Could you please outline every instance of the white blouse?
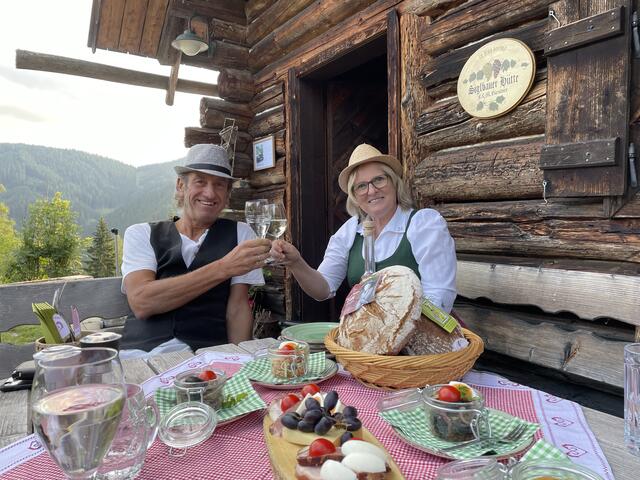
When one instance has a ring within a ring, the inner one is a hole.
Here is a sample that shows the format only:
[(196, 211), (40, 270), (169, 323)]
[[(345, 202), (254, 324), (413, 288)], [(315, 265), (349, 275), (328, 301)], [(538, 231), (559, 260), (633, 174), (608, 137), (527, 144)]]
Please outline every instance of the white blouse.
[[(413, 217), (407, 232), (407, 237), (419, 269), (424, 296), (447, 312), (451, 311), (456, 295), (456, 269), (457, 265), (454, 240), (450, 237), (445, 219), (434, 209), (420, 209)], [(330, 238), (323, 260), (318, 269), (327, 282), (333, 297), (347, 273), (349, 252), (357, 234), (362, 235), (362, 226), (356, 217), (352, 217)], [(399, 206), (394, 215), (375, 240), (375, 257), (377, 262), (387, 259), (396, 251), (405, 232), (406, 225), (412, 210), (402, 210)]]

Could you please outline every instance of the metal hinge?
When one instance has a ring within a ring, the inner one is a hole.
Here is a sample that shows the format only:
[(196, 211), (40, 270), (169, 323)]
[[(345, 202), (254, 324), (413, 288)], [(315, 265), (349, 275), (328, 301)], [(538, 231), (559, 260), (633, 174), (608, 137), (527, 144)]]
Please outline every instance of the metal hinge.
[(628, 158), (629, 156), (629, 165), (630, 185), (634, 188), (638, 186), (637, 175), (635, 163), (636, 154), (635, 151), (635, 146), (632, 141), (629, 145)]
[(634, 58), (640, 58), (640, 35), (638, 29), (638, 14), (635, 10), (632, 15), (632, 30), (633, 38), (634, 54)]

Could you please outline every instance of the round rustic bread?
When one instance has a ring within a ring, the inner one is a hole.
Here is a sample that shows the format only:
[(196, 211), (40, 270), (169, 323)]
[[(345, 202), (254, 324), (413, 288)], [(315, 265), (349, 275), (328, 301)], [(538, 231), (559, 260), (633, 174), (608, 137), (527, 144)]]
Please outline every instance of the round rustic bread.
[(422, 286), (419, 279), (411, 269), (403, 266), (391, 266), (379, 271), (380, 280), (377, 284), (375, 298), (373, 302), (366, 304), (356, 311), (342, 316), (337, 337), (337, 343), (343, 347), (352, 350), (381, 355), (396, 355), (401, 351), (410, 339), (416, 328), (416, 323), (421, 313)]

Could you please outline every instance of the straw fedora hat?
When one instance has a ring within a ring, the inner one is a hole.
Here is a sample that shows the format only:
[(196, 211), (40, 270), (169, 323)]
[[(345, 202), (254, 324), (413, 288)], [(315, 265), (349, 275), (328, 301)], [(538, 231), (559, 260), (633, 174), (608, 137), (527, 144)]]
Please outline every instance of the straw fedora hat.
[(191, 147), (188, 152), (184, 162), (184, 166), (175, 166), (174, 169), (177, 174), (193, 172), (198, 172), (221, 177), (233, 180), (237, 180), (232, 175), (232, 169), (226, 149), (220, 145), (208, 144), (196, 144)]
[(391, 168), (401, 178), (403, 173), (401, 164), (396, 157), (389, 155), (382, 154), (378, 149), (368, 144), (360, 144), (353, 151), (349, 159), (348, 166), (342, 170), (339, 176), (338, 181), (340, 187), (344, 192), (348, 194), (348, 182), (349, 176), (353, 170), (362, 165), (372, 162), (377, 162), (385, 164)]

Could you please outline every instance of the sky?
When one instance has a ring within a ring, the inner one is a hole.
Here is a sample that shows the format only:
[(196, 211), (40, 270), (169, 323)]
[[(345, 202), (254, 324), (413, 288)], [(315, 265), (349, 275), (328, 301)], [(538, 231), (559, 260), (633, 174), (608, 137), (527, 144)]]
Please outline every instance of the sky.
[[(0, 1), (0, 143), (23, 143), (79, 150), (101, 155), (135, 166), (169, 161), (184, 157), (186, 150), (183, 143), (184, 127), (199, 126), (199, 95), (176, 92), (173, 106), (165, 105), (165, 90), (155, 89), (40, 71), (15, 69), (15, 50), (19, 49), (68, 57), (169, 76), (171, 66), (163, 66), (153, 59), (97, 49), (94, 55), (87, 44), (92, 2), (88, 0), (66, 0), (59, 2), (48, 0)], [(217, 72), (182, 65), (179, 74), (180, 78), (216, 83)]]

